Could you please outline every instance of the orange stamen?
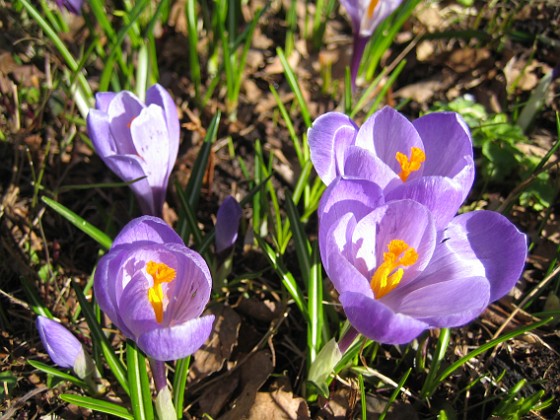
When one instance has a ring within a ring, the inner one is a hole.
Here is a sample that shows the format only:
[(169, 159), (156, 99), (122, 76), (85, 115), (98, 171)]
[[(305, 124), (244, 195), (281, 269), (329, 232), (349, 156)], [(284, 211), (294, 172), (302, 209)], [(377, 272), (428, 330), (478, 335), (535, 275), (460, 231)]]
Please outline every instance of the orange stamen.
[(374, 12), (379, 1), (380, 0), (371, 0), (369, 6), (368, 5), (367, 15), (369, 19), (372, 19)]
[(163, 321), (163, 294), (162, 283), (168, 283), (174, 280), (176, 276), (176, 270), (168, 266), (164, 263), (161, 263), (150, 261), (146, 265), (146, 272), (151, 275), (154, 281), (153, 286), (148, 291), (148, 298), (154, 310), (157, 322), (160, 323)]
[(401, 168), (401, 173), (400, 171), (399, 176), (404, 183), (407, 180), (410, 174), (420, 169), (422, 164), (426, 159), (424, 151), (417, 147), (411, 147), (411, 151), (410, 160), (407, 156), (400, 152), (396, 153), (395, 157), (399, 164)]
[(396, 239), (391, 241), (388, 245), (388, 252), (383, 252), (383, 262), (378, 266), (371, 279), (370, 286), (374, 293), (376, 299), (381, 298), (394, 289), (401, 281), (404, 273), (403, 266), (408, 267), (416, 263), (418, 256), (416, 250), (408, 245), (405, 241)]

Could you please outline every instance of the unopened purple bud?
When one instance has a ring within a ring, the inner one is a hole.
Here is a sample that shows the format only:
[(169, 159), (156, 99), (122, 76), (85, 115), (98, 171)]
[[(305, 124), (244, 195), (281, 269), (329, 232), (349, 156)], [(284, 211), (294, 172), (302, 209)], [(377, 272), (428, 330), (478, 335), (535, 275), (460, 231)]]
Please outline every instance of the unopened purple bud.
[(52, 361), (59, 366), (63, 368), (74, 368), (75, 363), (79, 355), (83, 353), (83, 347), (79, 340), (66, 328), (59, 323), (43, 316), (39, 316), (36, 321), (36, 326), (39, 332), (40, 338)]
[(70, 12), (76, 15), (81, 15), (81, 9), (83, 4), (83, 0), (56, 0), (57, 5), (60, 9), (64, 8), (66, 9)]
[(223, 202), (219, 208), (217, 214), (217, 218), (215, 228), (215, 241), (216, 253), (219, 254), (233, 246), (237, 239), (242, 210), (239, 204), (235, 198), (229, 195)]

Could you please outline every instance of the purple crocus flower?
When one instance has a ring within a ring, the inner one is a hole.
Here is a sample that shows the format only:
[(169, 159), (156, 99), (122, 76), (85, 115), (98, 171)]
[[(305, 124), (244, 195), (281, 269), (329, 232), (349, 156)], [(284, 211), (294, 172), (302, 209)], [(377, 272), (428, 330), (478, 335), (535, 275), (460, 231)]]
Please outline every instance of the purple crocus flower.
[(474, 178), (474, 167), (471, 136), (466, 124), (457, 113), (447, 112), (429, 114), (410, 122), (401, 114), (389, 107), (385, 107), (372, 115), (360, 128), (346, 115), (336, 112), (327, 113), (318, 118), (308, 132), (311, 159), (320, 178), (328, 185), (338, 176), (355, 177), (373, 181), (381, 187), (387, 201), (408, 198), (413, 199), (428, 207), (432, 211), (438, 229), (445, 227), (454, 216), (470, 191)]
[(354, 38), (353, 56), (351, 66), (351, 79), (354, 84), (365, 47), (372, 34), (379, 24), (389, 16), (402, 2), (402, 0), (339, 0), (350, 16), (352, 23)]
[(522, 271), (527, 251), (525, 235), (503, 216), (492, 211), (477, 211), (455, 216), (445, 229), (438, 230), (431, 211), (425, 206), (409, 198), (385, 202), (382, 189), (371, 181), (338, 177), (330, 184), (322, 197), (319, 208), (319, 245), (324, 268), (339, 294), (339, 299), (350, 322), (356, 330), (371, 339), (388, 344), (401, 344), (409, 342), (426, 329), (437, 327), (453, 327), (463, 325), (475, 318), (492, 302), (502, 297), (514, 286)]
[(211, 333), (214, 315), (200, 316), (209, 299), (212, 281), (207, 264), (199, 254), (185, 246), (181, 238), (161, 219), (149, 216), (143, 216), (128, 223), (116, 237), (110, 250), (99, 262), (94, 279), (94, 289), (96, 298), (100, 307), (127, 338), (134, 340), (142, 351), (156, 361), (167, 361), (183, 358), (195, 352), (207, 339)]
[(55, 0), (57, 4), (57, 6), (61, 9), (65, 8), (66, 9), (70, 12), (76, 15), (81, 15), (81, 9), (83, 4), (83, 0)]
[(79, 357), (83, 355), (84, 351), (82, 344), (69, 330), (59, 323), (44, 316), (39, 316), (36, 320), (36, 324), (41, 340), (51, 359), (54, 363), (63, 368), (71, 368), (73, 369)]
[(145, 177), (129, 185), (138, 199), (143, 214), (160, 216), (165, 198), (169, 177), (177, 158), (180, 132), (178, 114), (172, 98), (162, 86), (156, 84), (147, 90), (145, 105), (132, 92), (125, 91), (119, 93), (105, 92), (96, 94), (96, 108), (90, 110), (87, 119), (87, 128), (96, 152), (110, 169), (126, 182)]
[(223, 202), (218, 209), (215, 227), (215, 243), (216, 253), (219, 254), (231, 248), (235, 243), (237, 239), (242, 210), (239, 204), (235, 198), (229, 195)]

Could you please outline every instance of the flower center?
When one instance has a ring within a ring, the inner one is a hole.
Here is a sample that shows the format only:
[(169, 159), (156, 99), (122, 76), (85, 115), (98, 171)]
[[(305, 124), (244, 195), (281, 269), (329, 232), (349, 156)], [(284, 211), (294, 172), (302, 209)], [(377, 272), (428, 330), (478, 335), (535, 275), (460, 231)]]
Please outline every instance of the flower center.
[(368, 7), (367, 14), (368, 18), (370, 19), (372, 18), (376, 7), (379, 1), (380, 0), (371, 0)]
[(396, 239), (390, 242), (387, 247), (389, 252), (383, 252), (383, 261), (376, 270), (371, 279), (370, 285), (374, 293), (376, 299), (379, 299), (394, 289), (400, 282), (404, 273), (403, 266), (408, 267), (414, 264), (418, 260), (418, 255), (415, 249), (402, 240)]
[(160, 323), (163, 321), (163, 294), (162, 283), (168, 283), (174, 280), (176, 276), (176, 270), (163, 263), (153, 262), (155, 261), (149, 261), (146, 265), (146, 270), (148, 274), (152, 276), (154, 282), (152, 287), (148, 291), (148, 299), (154, 310), (157, 322)]
[(411, 147), (410, 158), (400, 152), (396, 153), (395, 157), (399, 164), (401, 168), (401, 173), (400, 171), (399, 176), (404, 183), (410, 174), (420, 169), (421, 165), (426, 159), (425, 153), (420, 148), (416, 147)]

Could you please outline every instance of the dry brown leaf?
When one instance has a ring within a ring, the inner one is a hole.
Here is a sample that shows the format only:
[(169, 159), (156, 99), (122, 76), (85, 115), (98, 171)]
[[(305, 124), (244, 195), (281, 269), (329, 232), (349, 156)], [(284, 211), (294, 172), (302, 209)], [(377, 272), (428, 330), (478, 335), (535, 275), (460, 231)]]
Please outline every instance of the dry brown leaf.
[(222, 378), (207, 389), (201, 397), (199, 403), (201, 411), (209, 415), (213, 418), (217, 416), (222, 410), (231, 397), (231, 396), (236, 389), (239, 383), (239, 374), (236, 373)]
[(209, 340), (194, 355), (195, 361), (189, 370), (189, 377), (192, 382), (196, 382), (221, 369), (226, 361), (230, 359), (231, 354), (234, 348), (237, 344), (239, 331), (241, 320), (238, 314), (228, 306), (219, 304), (211, 307), (209, 312), (214, 314), (216, 318), (214, 322), (213, 330)]
[(248, 415), (248, 419), (252, 419), (257, 420), (265, 418), (269, 420), (298, 419), (309, 419), (310, 415), (308, 407), (305, 400), (300, 397), (295, 397), (292, 392), (287, 392), (281, 389), (270, 392), (259, 392), (256, 397), (255, 402)]
[(245, 417), (255, 402), (256, 396), (258, 391), (268, 378), (273, 370), (273, 365), (271, 359), (271, 354), (267, 349), (253, 354), (240, 368), (240, 385), (241, 389), (238, 396), (232, 404), (230, 410), (219, 419), (224, 420), (235, 420)]

